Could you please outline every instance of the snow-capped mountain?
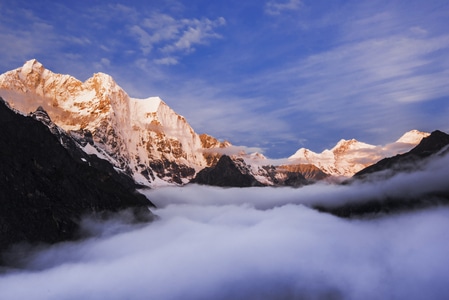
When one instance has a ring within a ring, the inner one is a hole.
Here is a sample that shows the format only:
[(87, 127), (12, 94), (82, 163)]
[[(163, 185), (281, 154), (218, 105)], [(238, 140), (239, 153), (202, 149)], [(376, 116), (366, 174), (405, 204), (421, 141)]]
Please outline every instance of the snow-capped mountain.
[[(0, 95), (8, 102), (10, 106), (26, 115), (39, 109), (46, 112), (54, 124), (66, 131), (76, 141), (87, 154), (94, 154), (109, 161), (119, 170), (130, 175), (139, 183), (152, 186), (174, 183), (181, 184), (189, 182), (201, 169), (215, 165), (225, 152), (222, 148), (233, 147), (229, 142), (222, 142), (209, 135), (195, 133), (184, 117), (177, 114), (159, 97), (140, 99), (131, 98), (108, 74), (97, 73), (83, 83), (70, 75), (54, 74), (35, 59), (26, 62), (22, 67), (0, 75)], [(348, 177), (383, 158), (406, 152), (419, 143), (428, 133), (412, 130), (393, 143), (383, 146), (374, 146), (354, 140), (340, 140), (334, 148), (318, 153), (302, 148), (290, 157), (279, 162), (274, 162), (258, 153), (242, 153), (231, 155), (232, 159), (239, 165), (243, 161), (248, 172), (264, 185), (276, 185), (285, 181), (296, 173), (303, 175), (309, 180), (320, 180), (328, 175)]]
[(0, 95), (14, 108), (24, 114), (36, 111), (41, 106), (48, 114), (54, 123), (65, 130), (81, 143), (84, 151), (108, 160), (117, 168), (131, 175), (138, 182), (149, 185), (162, 184), (166, 182), (185, 183), (198, 171), (213, 162), (214, 158), (210, 153), (204, 155), (204, 148), (225, 147), (230, 143), (221, 143), (214, 138), (206, 135), (202, 136), (195, 133), (184, 117), (180, 116), (158, 97), (152, 97), (145, 99), (133, 99), (107, 74), (97, 73), (83, 83), (70, 75), (56, 74), (44, 68), (42, 64), (33, 59), (25, 63), (22, 67), (0, 75)]
[(422, 139), (429, 136), (431, 134), (430, 133), (418, 131), (419, 130), (412, 130), (408, 132), (407, 132), (400, 137), (395, 143), (399, 144), (402, 143), (416, 145), (420, 143)]
[(289, 157), (290, 164), (312, 164), (316, 166), (326, 173), (333, 176), (343, 176), (348, 177), (386, 157), (392, 156), (406, 152), (410, 150), (420, 142), (422, 138), (426, 137), (430, 134), (416, 130), (411, 130), (399, 138), (396, 142), (382, 146), (376, 146), (357, 141), (356, 139), (347, 140), (341, 139), (331, 150), (327, 149), (320, 153), (316, 153), (305, 148), (301, 148), (293, 155)]

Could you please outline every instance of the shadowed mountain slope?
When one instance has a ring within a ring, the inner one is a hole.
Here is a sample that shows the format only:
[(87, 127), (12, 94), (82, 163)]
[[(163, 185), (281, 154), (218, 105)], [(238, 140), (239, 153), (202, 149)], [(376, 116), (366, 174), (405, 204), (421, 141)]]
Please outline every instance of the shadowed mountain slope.
[(216, 165), (212, 167), (208, 167), (200, 171), (196, 176), (190, 183), (195, 183), (208, 185), (228, 187), (241, 187), (262, 186), (262, 184), (255, 179), (254, 176), (248, 173), (247, 170), (239, 168), (237, 164), (227, 155), (223, 155), (219, 160)]
[[(11, 245), (22, 241), (31, 243), (40, 242), (51, 243), (76, 238), (79, 227), (78, 222), (83, 215), (106, 211), (115, 212), (130, 208), (139, 219), (151, 220), (153, 216), (147, 207), (154, 206), (142, 195), (136, 192), (132, 181), (124, 179), (106, 162), (90, 156), (78, 157), (76, 149), (68, 150), (62, 146), (57, 135), (53, 134), (47, 126), (34, 118), (21, 115), (11, 110), (0, 97), (0, 251)], [(66, 135), (64, 140), (71, 140)], [(91, 166), (96, 164), (99, 168)]]

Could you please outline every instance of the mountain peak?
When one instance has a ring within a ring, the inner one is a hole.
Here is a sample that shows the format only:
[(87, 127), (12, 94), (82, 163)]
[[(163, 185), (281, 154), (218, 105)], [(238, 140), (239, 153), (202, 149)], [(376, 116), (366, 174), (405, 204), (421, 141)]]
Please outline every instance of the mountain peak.
[(26, 81), (28, 79), (32, 79), (35, 81), (40, 79), (45, 70), (46, 70), (42, 64), (35, 59), (33, 59), (26, 62), (25, 63), (22, 67), (18, 69), (19, 73), (19, 77), (22, 81)]
[(341, 139), (336, 145), (333, 149), (339, 148), (339, 147), (347, 145), (351, 145), (357, 143), (358, 141), (354, 139), (347, 140), (345, 139)]
[(29, 71), (36, 70), (40, 70), (45, 69), (43, 65), (38, 61), (36, 59), (32, 59), (25, 62), (21, 69), (26, 72)]
[(85, 85), (90, 87), (94, 89), (96, 91), (102, 93), (110, 93), (114, 90), (118, 91), (119, 90), (121, 89), (115, 81), (110, 75), (104, 73), (98, 72), (100, 73), (94, 73), (93, 76), (88, 79), (84, 82)]
[(430, 133), (424, 132), (419, 131), (415, 129), (410, 131), (409, 131), (402, 135), (396, 142), (401, 143), (417, 144), (424, 138), (430, 135), (428, 134)]
[(100, 72), (96, 73), (95, 72), (91, 78), (95, 79), (95, 80), (107, 83), (115, 83), (114, 79), (108, 74)]
[(345, 152), (349, 150), (356, 150), (364, 148), (373, 148), (374, 146), (359, 141), (355, 139), (345, 140), (346, 139), (341, 139), (331, 151), (335, 153)]

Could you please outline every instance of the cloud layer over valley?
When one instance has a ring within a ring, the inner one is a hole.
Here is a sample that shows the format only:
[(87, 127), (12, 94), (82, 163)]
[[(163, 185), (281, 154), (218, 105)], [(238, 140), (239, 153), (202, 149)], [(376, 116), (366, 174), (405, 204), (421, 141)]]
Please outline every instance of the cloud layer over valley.
[(224, 189), (192, 185), (181, 188), (163, 188), (147, 191), (148, 196), (160, 207), (155, 212), (160, 218), (155, 222), (144, 225), (125, 225), (118, 220), (111, 220), (104, 224), (86, 221), (86, 226), (95, 232), (96, 236), (80, 242), (67, 242), (37, 251), (27, 259), (22, 258), (22, 269), (5, 270), (0, 276), (0, 298), (7, 299), (217, 299), (441, 299), (449, 295), (449, 260), (447, 253), (449, 246), (449, 208), (442, 207), (375, 218), (346, 220), (314, 210), (303, 204), (358, 201), (374, 197), (382, 198), (392, 193), (405, 193), (414, 194), (443, 189), (447, 176), (448, 155), (432, 162), (417, 172), (395, 176), (384, 182), (358, 184), (346, 186), (316, 185), (298, 189), (277, 188)]

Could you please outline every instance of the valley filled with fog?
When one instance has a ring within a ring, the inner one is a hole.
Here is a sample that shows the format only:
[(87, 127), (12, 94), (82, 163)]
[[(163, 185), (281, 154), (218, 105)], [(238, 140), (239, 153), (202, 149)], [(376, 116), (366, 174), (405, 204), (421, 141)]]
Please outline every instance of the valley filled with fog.
[(159, 218), (152, 223), (131, 225), (125, 222), (126, 214), (102, 223), (86, 219), (83, 226), (92, 236), (80, 242), (67, 242), (32, 250), (27, 258), (21, 258), (20, 268), (4, 269), (0, 277), (0, 299), (261, 299), (442, 299), (449, 294), (449, 232), (449, 208), (443, 206), (386, 215), (370, 215), (352, 219), (345, 219), (310, 208), (316, 205), (334, 205), (406, 194), (418, 197), (431, 191), (447, 190), (446, 184), (449, 173), (447, 169), (449, 155), (437, 159), (414, 172), (398, 174), (388, 179), (348, 185), (315, 184), (301, 188), (222, 188), (194, 185), (153, 189), (141, 191), (159, 207), (153, 211)]
[(96, 225), (98, 236), (81, 242), (69, 242), (56, 245), (35, 254), (27, 263), (24, 270), (10, 271), (0, 276), (0, 298), (7, 299), (241, 299), (364, 299), (441, 299), (449, 293), (448, 277), (449, 221), (449, 209), (436, 209), (371, 220), (348, 220), (321, 213), (301, 205), (290, 204), (260, 211), (249, 204), (235, 205), (212, 205), (208, 206), (176, 204), (157, 210), (160, 219), (153, 224), (131, 227), (118, 224)]

